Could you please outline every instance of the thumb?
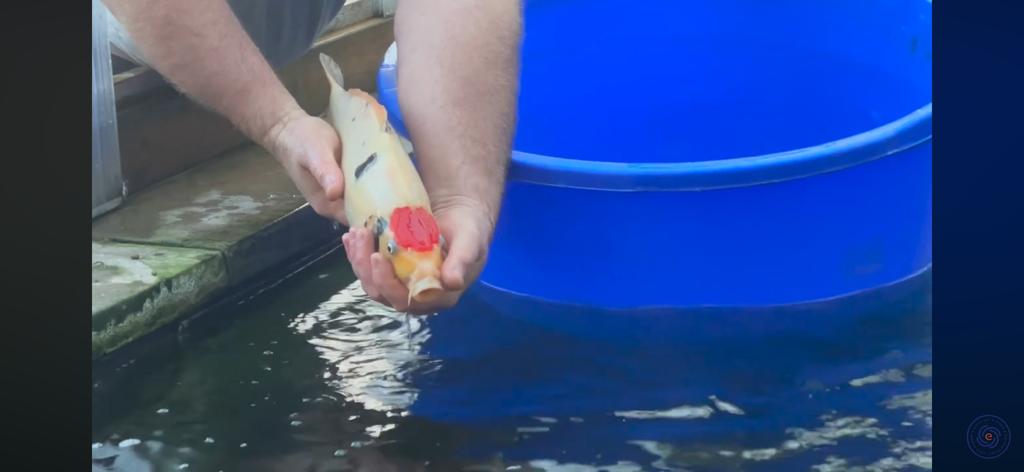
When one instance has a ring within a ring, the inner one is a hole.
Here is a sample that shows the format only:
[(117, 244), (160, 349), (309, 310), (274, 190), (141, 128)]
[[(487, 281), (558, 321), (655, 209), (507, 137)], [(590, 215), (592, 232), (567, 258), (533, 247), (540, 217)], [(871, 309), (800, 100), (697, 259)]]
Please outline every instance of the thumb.
[(464, 233), (457, 232), (452, 235), (447, 256), (442, 264), (442, 282), (447, 290), (465, 290), (467, 283), (467, 274), (473, 264), (479, 260), (481, 253), (480, 249), (475, 240)]
[(343, 194), (344, 179), (340, 168), (334, 159), (327, 158), (326, 156), (317, 156), (311, 160), (308, 169), (314, 178), (316, 179), (328, 200), (338, 200), (342, 198)]

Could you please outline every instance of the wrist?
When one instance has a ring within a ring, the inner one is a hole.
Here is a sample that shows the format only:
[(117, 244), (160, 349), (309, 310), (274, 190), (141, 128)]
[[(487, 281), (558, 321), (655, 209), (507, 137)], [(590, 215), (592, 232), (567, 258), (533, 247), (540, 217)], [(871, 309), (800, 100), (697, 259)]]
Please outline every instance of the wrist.
[(274, 158), (280, 161), (281, 157), (287, 153), (285, 151), (289, 127), (296, 119), (307, 117), (307, 113), (293, 101), (294, 106), (285, 105), (279, 107), (272, 112), (264, 115), (266, 118), (263, 123), (256, 123), (249, 135), (254, 141), (272, 154)]
[(291, 121), (306, 114), (268, 66), (264, 63), (247, 78), (237, 82), (230, 92), (221, 96), (219, 111), (227, 117), (251, 140), (277, 156), (279, 151), (278, 140)]

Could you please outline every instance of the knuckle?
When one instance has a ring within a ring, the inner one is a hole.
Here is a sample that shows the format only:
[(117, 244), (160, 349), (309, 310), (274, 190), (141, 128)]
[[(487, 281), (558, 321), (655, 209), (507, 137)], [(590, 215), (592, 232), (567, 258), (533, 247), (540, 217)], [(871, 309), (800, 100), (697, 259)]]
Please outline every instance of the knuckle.
[(314, 165), (310, 167), (310, 173), (317, 182), (318, 186), (326, 174), (321, 166)]

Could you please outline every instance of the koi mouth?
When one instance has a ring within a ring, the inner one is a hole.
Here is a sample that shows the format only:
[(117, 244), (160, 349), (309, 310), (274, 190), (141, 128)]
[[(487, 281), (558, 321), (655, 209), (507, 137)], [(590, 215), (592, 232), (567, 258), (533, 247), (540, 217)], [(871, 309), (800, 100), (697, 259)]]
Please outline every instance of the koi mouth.
[(427, 276), (419, 279), (410, 280), (409, 285), (409, 293), (410, 301), (414, 300), (418, 302), (428, 302), (435, 299), (443, 293), (443, 288), (438, 278), (431, 276)]

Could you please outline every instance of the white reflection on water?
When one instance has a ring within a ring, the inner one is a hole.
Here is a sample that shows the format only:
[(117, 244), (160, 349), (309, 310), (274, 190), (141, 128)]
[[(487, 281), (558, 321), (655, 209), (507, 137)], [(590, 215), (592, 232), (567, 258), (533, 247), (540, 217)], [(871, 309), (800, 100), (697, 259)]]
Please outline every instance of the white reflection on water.
[(530, 466), (546, 472), (640, 472), (644, 470), (641, 466), (629, 461), (619, 461), (614, 464), (596, 466), (592, 465), (572, 463), (561, 463), (555, 460), (547, 459), (529, 461)]
[(632, 419), (687, 419), (708, 418), (715, 412), (710, 406), (696, 406), (682, 405), (680, 406), (666, 410), (641, 410), (619, 411), (614, 412), (615, 416)]
[(188, 447), (174, 448), (160, 441), (149, 440), (145, 441), (132, 441), (126, 445), (119, 445), (111, 442), (94, 444), (92, 455), (92, 471), (120, 470), (144, 472), (170, 470), (182, 470), (189, 467), (189, 461), (197, 458), (196, 451)]
[(928, 427), (932, 427), (932, 390), (928, 389), (909, 394), (897, 395), (884, 402), (884, 406), (889, 410), (904, 409), (908, 410), (907, 416), (912, 419), (923, 421)]
[[(830, 454), (823, 463), (813, 466), (812, 470), (820, 472), (856, 472), (905, 470), (912, 468), (923, 470), (931, 470), (932, 444), (930, 436), (920, 439), (900, 439), (892, 437), (892, 430), (876, 418), (857, 416), (837, 416), (834, 411), (820, 416), (821, 425), (811, 429), (793, 427), (784, 429), (788, 438), (776, 447), (731, 450), (723, 448), (714, 455), (706, 445), (692, 447), (680, 446), (654, 441), (633, 440), (627, 442), (658, 458), (651, 466), (659, 470), (682, 470), (694, 466), (711, 466), (717, 468), (740, 468), (743, 461), (765, 461), (776, 460), (804, 452), (838, 445), (842, 441), (856, 439), (878, 441), (888, 445), (889, 455), (866, 465), (852, 464), (846, 459)], [(931, 388), (917, 392), (893, 396), (881, 403), (888, 410), (907, 409), (907, 417), (923, 421), (930, 429), (932, 399)], [(923, 371), (923, 366), (917, 366), (914, 370)]]
[(290, 327), (308, 339), (328, 365), (331, 372), (325, 372), (325, 381), (348, 401), (358, 402), (368, 409), (386, 412), (405, 412), (416, 400), (419, 391), (411, 384), (411, 372), (425, 363), (427, 357), (421, 354), (421, 348), (431, 335), (422, 318), (396, 312), (367, 298), (358, 280), (318, 306), (316, 310), (299, 315), (292, 320)]

